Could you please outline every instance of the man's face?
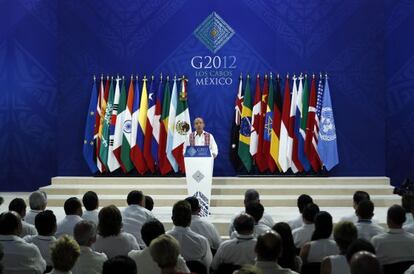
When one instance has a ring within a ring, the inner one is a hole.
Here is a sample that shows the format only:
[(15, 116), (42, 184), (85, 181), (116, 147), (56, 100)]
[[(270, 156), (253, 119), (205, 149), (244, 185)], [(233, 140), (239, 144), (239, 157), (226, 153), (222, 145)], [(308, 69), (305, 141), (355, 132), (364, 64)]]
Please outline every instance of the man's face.
[(204, 127), (204, 121), (201, 119), (196, 119), (194, 123), (194, 128), (195, 126), (196, 131), (203, 131)]

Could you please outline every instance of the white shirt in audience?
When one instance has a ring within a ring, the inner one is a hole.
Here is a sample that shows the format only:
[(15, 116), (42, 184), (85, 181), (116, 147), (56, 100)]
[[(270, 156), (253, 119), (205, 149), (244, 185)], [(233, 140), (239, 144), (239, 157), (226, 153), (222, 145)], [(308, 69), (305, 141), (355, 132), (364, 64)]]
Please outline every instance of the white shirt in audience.
[[(274, 223), (273, 219), (270, 215), (265, 212), (259, 222), (261, 224), (263, 224), (269, 227), (273, 227)], [(231, 236), (234, 231), (235, 233), (235, 229), (233, 224), (236, 217), (240, 215), (241, 214), (245, 213), (244, 209), (243, 211), (242, 211), (234, 216), (230, 222), (229, 231), (229, 236)]]
[(78, 222), (82, 221), (82, 219), (80, 216), (76, 215), (66, 215), (57, 225), (56, 238), (58, 238), (63, 235), (66, 234), (72, 236), (73, 236), (73, 230), (75, 226)]
[(328, 256), (334, 255), (338, 255), (339, 253), (339, 249), (335, 241), (328, 239), (319, 239), (321, 240), (311, 241), (310, 243), (309, 252), (307, 257), (306, 260), (308, 263), (317, 263), (322, 262), (323, 259)]
[(413, 214), (411, 212), (407, 212), (406, 215), (406, 220), (403, 225), (404, 226), (411, 225), (409, 224), (414, 224)]
[(390, 229), (389, 232), (382, 234), (376, 236), (371, 239), (372, 243), (376, 251), (376, 255), (380, 263), (384, 265), (407, 261), (414, 261), (414, 235), (410, 233), (406, 232), (402, 229)]
[(34, 210), (30, 209), (28, 213), (27, 211), (26, 217), (25, 215), (24, 221), (32, 225), (36, 224), (35, 223), (35, 217), (36, 217), (38, 213), (42, 212), (42, 210)]
[(87, 210), (83, 211), (82, 219), (85, 220), (90, 221), (98, 225), (99, 221), (98, 219), (98, 215), (99, 211), (97, 210), (98, 209), (89, 211)]
[(297, 228), (291, 232), (294, 240), (294, 243), (297, 248), (300, 248), (305, 244), (310, 241), (311, 241), (312, 235), (315, 229), (315, 228), (314, 224), (306, 224), (304, 223), (301, 227)]
[(109, 236), (104, 238), (104, 237), (98, 235), (97, 239), (93, 246), (93, 249), (98, 252), (102, 252), (106, 254), (109, 259), (115, 256), (122, 255), (127, 256), (130, 251), (135, 250), (139, 250), (140, 248), (134, 236), (131, 234), (125, 232), (121, 232), (121, 233), (115, 236)]
[(3, 249), (4, 256), (1, 262), (3, 266), (4, 273), (11, 274), (40, 274), (44, 272), (46, 268), (46, 262), (42, 257), (38, 248), (33, 244), (26, 243), (23, 239), (17, 236), (9, 235), (0, 235), (0, 244)]
[(37, 246), (43, 258), (48, 266), (51, 266), (52, 264), (50, 252), (50, 247), (56, 242), (56, 238), (53, 236), (30, 235), (29, 235), (23, 238), (28, 243), (32, 243)]
[(65, 272), (59, 271), (55, 269), (54, 269), (50, 272), (46, 274), (72, 274), (72, 271), (69, 271)]
[(220, 246), (217, 251), (214, 257), (212, 264), (212, 269), (218, 269), (219, 265), (224, 263), (229, 264), (239, 265), (250, 264), (254, 264), (256, 256), (255, 248), (257, 241), (253, 234), (249, 235), (241, 235), (236, 233), (236, 238), (224, 241)]
[(282, 268), (278, 263), (269, 261), (257, 261), (255, 265), (257, 268), (261, 269), (263, 274), (297, 274), (297, 272), (295, 272), (287, 268)]
[(175, 226), (166, 233), (172, 236), (180, 243), (181, 251), (182, 255), (186, 261), (200, 261), (209, 269), (212, 259), (212, 255), (209, 243), (207, 239), (203, 236), (192, 231), (190, 227), (185, 227)]
[(414, 274), (414, 265), (413, 265), (405, 271), (404, 274)]
[(141, 229), (144, 223), (154, 218), (153, 214), (150, 211), (143, 207), (138, 205), (130, 205), (122, 211), (123, 227), (123, 231), (132, 234), (136, 239), (138, 243), (141, 247), (145, 247), (145, 243), (143, 241), (141, 237)]
[(94, 251), (89, 247), (85, 246), (80, 246), (80, 255), (77, 260), (75, 265), (72, 270), (73, 274), (101, 274), (102, 272), (103, 263), (107, 260), (107, 256), (103, 253), (99, 253)]
[(385, 232), (385, 229), (379, 225), (375, 223), (374, 223), (370, 220), (359, 220), (355, 225), (358, 231), (358, 238), (368, 240), (366, 241), (371, 241), (372, 237), (381, 234)]
[(264, 224), (259, 222), (259, 223), (255, 225), (254, 229), (254, 233), (256, 237), (257, 237), (263, 234), (267, 231), (271, 230), (272, 228)]
[(293, 219), (286, 222), (289, 224), (289, 225), (292, 231), (297, 228), (301, 227), (303, 224), (303, 219), (302, 215), (297, 216), (295, 219)]
[(332, 255), (328, 257), (331, 267), (331, 274), (350, 274), (350, 269), (346, 256), (342, 255)]
[(354, 224), (358, 222), (358, 217), (355, 212), (349, 215), (345, 216), (344, 216), (341, 218), (340, 219), (341, 223), (343, 221), (346, 221), (354, 223)]
[(221, 242), (221, 238), (217, 230), (213, 224), (209, 222), (206, 218), (203, 218), (197, 215), (192, 215), (191, 225), (190, 226), (191, 230), (205, 237), (206, 237), (209, 242), (211, 248), (217, 250)]
[[(129, 252), (128, 256), (134, 260), (137, 266), (137, 274), (161, 274), (161, 270), (157, 264), (153, 259), (150, 253), (150, 248), (146, 248), (142, 250), (134, 250), (130, 252)], [(190, 270), (188, 268), (184, 259), (181, 255), (178, 256), (176, 269), (177, 267), (177, 272), (188, 273), (190, 273)]]
[(34, 225), (32, 225), (22, 220), (21, 222), (22, 224), (22, 231), (21, 236), (22, 238), (29, 235), (37, 235), (37, 231)]

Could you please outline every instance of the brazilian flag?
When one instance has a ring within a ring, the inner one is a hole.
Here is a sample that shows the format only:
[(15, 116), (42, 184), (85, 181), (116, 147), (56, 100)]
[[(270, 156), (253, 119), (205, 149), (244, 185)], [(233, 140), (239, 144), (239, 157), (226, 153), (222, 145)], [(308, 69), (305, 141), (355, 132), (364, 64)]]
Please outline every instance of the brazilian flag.
[(250, 172), (252, 165), (252, 158), (249, 150), (250, 144), (251, 127), (252, 115), (252, 101), (250, 87), (250, 77), (248, 74), (247, 77), (244, 94), (243, 104), (241, 117), (240, 128), (239, 142), (238, 151), (238, 155), (241, 161), (248, 172)]

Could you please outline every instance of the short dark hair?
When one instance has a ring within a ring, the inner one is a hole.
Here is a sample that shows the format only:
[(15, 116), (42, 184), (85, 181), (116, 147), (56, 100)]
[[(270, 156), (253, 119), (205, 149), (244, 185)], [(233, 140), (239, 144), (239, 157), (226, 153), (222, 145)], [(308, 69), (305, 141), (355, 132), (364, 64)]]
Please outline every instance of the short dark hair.
[(121, 213), (117, 207), (113, 205), (103, 207), (100, 211), (98, 215), (99, 222), (98, 227), (98, 234), (103, 237), (114, 236), (118, 235), (121, 231), (122, 225), (122, 217)]
[(297, 200), (297, 206), (298, 208), (300, 213), (302, 213), (304, 209), (304, 207), (308, 204), (313, 203), (313, 201), (312, 197), (306, 194), (303, 194), (299, 196)]
[(159, 220), (155, 219), (151, 219), (151, 220), (144, 223), (141, 229), (141, 237), (148, 248), (152, 240), (156, 238), (160, 235), (165, 234), (165, 230), (164, 226)]
[(312, 237), (312, 241), (318, 240), (321, 239), (326, 239), (330, 237), (332, 233), (333, 228), (333, 224), (332, 217), (329, 213), (325, 211), (320, 211), (315, 217), (315, 222), (314, 220), (315, 226), (315, 230), (313, 233)]
[(244, 198), (244, 203), (247, 203), (253, 201), (258, 201), (260, 200), (260, 196), (257, 190), (253, 189), (249, 189), (245, 191)]
[(14, 198), (9, 204), (9, 208), (8, 206), (9, 211), (13, 211), (17, 213), (23, 218), (25, 214), (27, 205), (26, 206), (26, 202), (21, 198)]
[(264, 212), (264, 208), (262, 204), (258, 202), (249, 202), (248, 204), (247, 202), (245, 209), (246, 213), (250, 215), (254, 218), (256, 223), (258, 223), (263, 216)]
[(395, 204), (390, 207), (387, 212), (387, 218), (392, 221), (393, 224), (400, 226), (402, 226), (405, 221), (406, 221), (406, 217), (404, 208), (402, 206), (398, 205)]
[(154, 207), (154, 202), (151, 196), (147, 195), (145, 195), (145, 207), (147, 210), (152, 211)]
[(200, 209), (199, 201), (196, 197), (192, 196), (188, 197), (184, 200), (186, 201), (190, 204), (192, 212), (194, 213), (199, 211)]
[(21, 219), (14, 211), (14, 213), (11, 211), (7, 211), (9, 212), (4, 212), (0, 214), (0, 235), (13, 235), (21, 226)]
[(289, 268), (291, 269), (295, 267), (296, 263), (296, 247), (295, 247), (291, 229), (288, 223), (283, 222), (279, 222), (274, 225), (272, 229), (279, 234), (282, 239), (282, 251), (280, 256), (278, 260), (278, 264), (284, 268)]
[(102, 274), (116, 274), (120, 273), (125, 274), (137, 274), (137, 268), (136, 264), (134, 260), (127, 256), (121, 256), (116, 256), (105, 261), (103, 265)]
[(127, 197), (127, 204), (130, 205), (137, 205), (141, 204), (144, 198), (144, 195), (142, 191), (134, 190), (130, 192), (129, 193)]
[(374, 246), (368, 241), (364, 239), (356, 239), (350, 244), (346, 252), (346, 257), (349, 262), (350, 260), (354, 254), (360, 251), (367, 251), (373, 253), (371, 254), (376, 254)]
[(353, 200), (356, 205), (358, 205), (361, 201), (366, 200), (370, 200), (370, 195), (365, 191), (356, 191), (353, 196)]
[(320, 209), (319, 209), (318, 205), (314, 204), (315, 203), (310, 203), (305, 206), (302, 213), (303, 218), (309, 222), (312, 222), (313, 224), (316, 214), (319, 213)]
[(66, 200), (64, 204), (64, 210), (66, 215), (76, 215), (78, 212), (82, 207), (82, 205), (80, 201), (77, 197), (71, 197)]
[(357, 216), (362, 219), (370, 219), (373, 217), (374, 213), (374, 204), (372, 201), (368, 200), (362, 200), (358, 205), (356, 211)]
[(236, 217), (233, 223), (235, 230), (239, 233), (249, 233), (249, 234), (253, 233), (255, 224), (255, 221), (253, 217), (248, 214), (244, 213), (242, 213)]
[(191, 223), (191, 217), (192, 213), (190, 204), (186, 201), (185, 200), (181, 200), (181, 201), (176, 202), (173, 207), (172, 214), (172, 218), (174, 225), (179, 226), (186, 227), (190, 225)]
[(82, 201), (84, 206), (86, 210), (91, 211), (97, 209), (99, 205), (99, 201), (97, 193), (93, 191), (87, 191), (83, 196)]
[(269, 261), (277, 261), (282, 251), (282, 239), (278, 233), (274, 231), (268, 231), (263, 234), (258, 236), (256, 245), (255, 250), (257, 254), (258, 260)]
[(344, 221), (340, 221), (342, 222), (337, 223), (334, 228), (334, 239), (337, 244), (337, 245), (342, 252), (346, 252), (347, 249), (352, 242), (358, 238), (358, 233), (357, 229), (353, 223), (352, 222)]
[(37, 231), (39, 235), (46, 236), (48, 236), (53, 235), (56, 229), (57, 223), (55, 214), (50, 210), (46, 210), (37, 214), (35, 218), (35, 226)]

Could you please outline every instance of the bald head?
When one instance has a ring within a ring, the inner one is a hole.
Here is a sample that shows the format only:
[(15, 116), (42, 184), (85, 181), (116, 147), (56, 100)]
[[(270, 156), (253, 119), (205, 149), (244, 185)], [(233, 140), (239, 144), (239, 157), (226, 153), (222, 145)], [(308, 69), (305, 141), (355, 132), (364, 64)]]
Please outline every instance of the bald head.
[(356, 253), (352, 256), (350, 263), (351, 271), (352, 274), (380, 274), (381, 272), (381, 267), (378, 260), (375, 255), (369, 252), (365, 251), (361, 251)]
[(198, 134), (201, 134), (203, 132), (205, 125), (204, 120), (200, 117), (198, 117), (194, 119), (194, 127)]
[(281, 253), (282, 247), (282, 240), (280, 236), (277, 232), (272, 231), (268, 231), (263, 234), (259, 236), (258, 235), (257, 242), (255, 249), (257, 255), (257, 259), (260, 261), (277, 261)]

